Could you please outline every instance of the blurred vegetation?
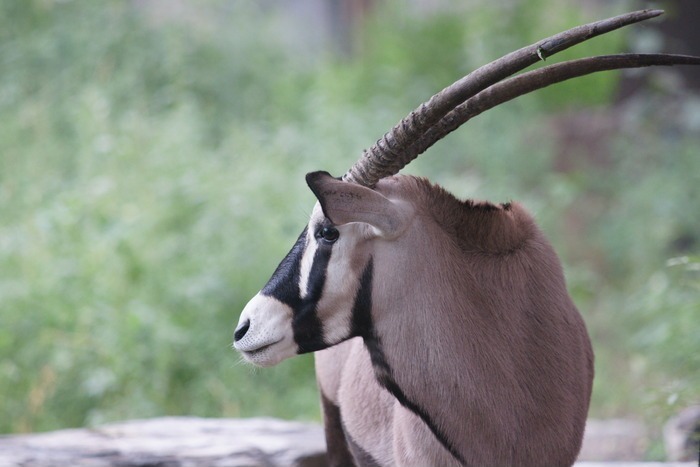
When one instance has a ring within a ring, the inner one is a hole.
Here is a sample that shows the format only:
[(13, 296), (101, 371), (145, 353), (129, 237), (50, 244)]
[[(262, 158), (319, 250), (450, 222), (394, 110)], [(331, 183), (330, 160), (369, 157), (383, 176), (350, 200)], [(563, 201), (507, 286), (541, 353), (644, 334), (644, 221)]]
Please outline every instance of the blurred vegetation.
[[(341, 174), (366, 147), (416, 105), (447, 84), (493, 58), (568, 27), (621, 11), (601, 11), (593, 18), (570, 2), (526, 0), (506, 11), (499, 2), (469, 2), (469, 6), (418, 14), (395, 2), (386, 2), (361, 26), (359, 53), (343, 60), (324, 50), (309, 53), (280, 29), (295, 27), (279, 10), (251, 1), (186, 3), (184, 12), (169, 16), (140, 2), (12, 0), (0, 3), (0, 389), (0, 432), (27, 432), (160, 415), (319, 417), (311, 356), (298, 357), (266, 371), (243, 366), (229, 345), (241, 307), (261, 287), (299, 233), (314, 202), (302, 175), (318, 168)], [(458, 195), (503, 201), (520, 199), (534, 212), (564, 261), (571, 291), (589, 326), (598, 358), (592, 417), (633, 416), (657, 426), (678, 407), (699, 402), (700, 244), (700, 125), (698, 96), (679, 96), (663, 87), (624, 107), (610, 144), (614, 159), (603, 167), (589, 166), (567, 171), (556, 171), (557, 149), (550, 136), (553, 116), (575, 108), (610, 107), (621, 75), (610, 72), (564, 84), (525, 97), (482, 116), (444, 140), (408, 170), (439, 182)], [(627, 35), (616, 33), (566, 53), (565, 57), (615, 52), (627, 46)], [(669, 100), (684, 105), (671, 121), (659, 112)]]

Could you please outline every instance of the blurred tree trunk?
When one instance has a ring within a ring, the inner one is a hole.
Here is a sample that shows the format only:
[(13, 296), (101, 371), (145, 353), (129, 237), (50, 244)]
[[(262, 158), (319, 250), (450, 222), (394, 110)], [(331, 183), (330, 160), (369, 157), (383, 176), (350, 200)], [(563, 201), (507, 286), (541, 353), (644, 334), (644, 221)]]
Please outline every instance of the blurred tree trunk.
[(376, 0), (329, 0), (329, 14), (330, 30), (335, 50), (340, 55), (346, 57), (352, 56), (356, 53), (360, 43), (359, 37), (357, 37), (360, 27), (366, 16), (370, 13)]
[[(700, 55), (700, 0), (666, 0), (660, 4), (667, 12), (666, 18), (662, 21), (657, 23), (657, 27), (664, 38), (663, 52), (695, 55)], [(683, 75), (686, 86), (700, 91), (700, 67), (694, 66), (687, 66), (678, 68), (679, 73)]]
[[(659, 8), (665, 10), (665, 15), (658, 20), (650, 22), (643, 27), (653, 30), (659, 35), (660, 43), (652, 50), (639, 50), (640, 52), (659, 53), (670, 53), (694, 55), (700, 55), (700, 0), (666, 0), (662, 1), (638, 0), (637, 5), (641, 8)], [(647, 72), (633, 75), (625, 74), (620, 86), (617, 100), (623, 100), (648, 86), (647, 79), (650, 75), (651, 69)], [(696, 92), (700, 91), (700, 67), (694, 66), (681, 66), (672, 68), (673, 73), (681, 77), (683, 86), (687, 89)]]

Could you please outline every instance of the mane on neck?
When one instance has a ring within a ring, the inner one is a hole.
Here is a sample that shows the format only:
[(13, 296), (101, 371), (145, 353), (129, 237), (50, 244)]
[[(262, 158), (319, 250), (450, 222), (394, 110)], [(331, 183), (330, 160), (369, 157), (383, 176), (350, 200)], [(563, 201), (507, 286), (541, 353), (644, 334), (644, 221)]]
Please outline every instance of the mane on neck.
[(414, 200), (415, 205), (421, 215), (431, 217), (456, 243), (465, 252), (483, 253), (501, 255), (515, 252), (528, 240), (536, 236), (538, 229), (530, 214), (518, 203), (514, 202), (495, 204), (490, 202), (470, 199), (460, 200), (443, 188), (424, 178), (403, 176), (398, 188), (408, 199)]

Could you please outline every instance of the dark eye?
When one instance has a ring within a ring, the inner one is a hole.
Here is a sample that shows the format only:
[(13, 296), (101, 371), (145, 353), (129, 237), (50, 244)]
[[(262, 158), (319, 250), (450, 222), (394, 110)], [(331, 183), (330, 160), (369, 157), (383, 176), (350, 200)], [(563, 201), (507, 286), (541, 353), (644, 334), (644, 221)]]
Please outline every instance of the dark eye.
[(324, 241), (328, 243), (332, 243), (336, 241), (339, 237), (339, 233), (337, 229), (333, 227), (322, 227), (319, 231), (317, 235), (320, 238)]

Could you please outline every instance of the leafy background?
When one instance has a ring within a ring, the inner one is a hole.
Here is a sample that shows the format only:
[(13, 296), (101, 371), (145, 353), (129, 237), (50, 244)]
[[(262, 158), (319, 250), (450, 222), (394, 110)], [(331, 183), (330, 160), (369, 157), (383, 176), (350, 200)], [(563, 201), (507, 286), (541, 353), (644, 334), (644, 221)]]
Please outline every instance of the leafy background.
[[(273, 1), (164, 2), (9, 0), (0, 5), (0, 433), (15, 433), (91, 425), (130, 418), (185, 414), (220, 417), (272, 416), (316, 420), (320, 418), (311, 356), (302, 356), (263, 371), (241, 364), (229, 344), (243, 304), (261, 287), (303, 227), (314, 201), (303, 180), (304, 173), (321, 168), (340, 175), (373, 140), (431, 94), (478, 66), (506, 52), (577, 24), (624, 11), (630, 1), (591, 9), (574, 0), (471, 1), (468, 6), (419, 9), (392, 0), (378, 4), (356, 29), (350, 54), (339, 53), (323, 30), (314, 34), (298, 11)], [(438, 181), (459, 196), (525, 202), (550, 237), (564, 263), (571, 292), (589, 326), (597, 357), (592, 417), (631, 417), (646, 421), (656, 439), (647, 457), (662, 458), (657, 436), (664, 420), (680, 408), (700, 401), (700, 215), (700, 97), (677, 87), (673, 75), (658, 71), (643, 75), (647, 86), (637, 97), (619, 102), (618, 93), (628, 74), (608, 73), (559, 85), (517, 100), (478, 118), (440, 143), (407, 171)], [(561, 147), (560, 122), (583, 111), (609, 124), (587, 138), (604, 145), (602, 164), (586, 144)], [(566, 58), (634, 48), (650, 31), (640, 25), (561, 54)], [(574, 165), (562, 169), (562, 156)]]

